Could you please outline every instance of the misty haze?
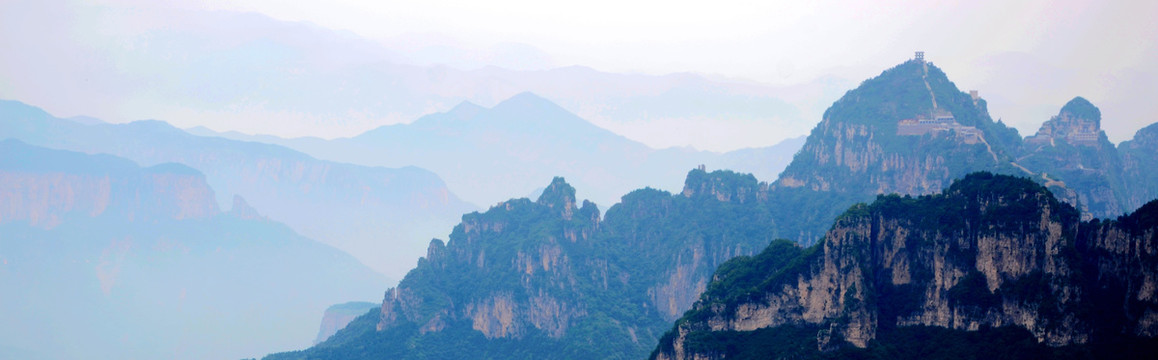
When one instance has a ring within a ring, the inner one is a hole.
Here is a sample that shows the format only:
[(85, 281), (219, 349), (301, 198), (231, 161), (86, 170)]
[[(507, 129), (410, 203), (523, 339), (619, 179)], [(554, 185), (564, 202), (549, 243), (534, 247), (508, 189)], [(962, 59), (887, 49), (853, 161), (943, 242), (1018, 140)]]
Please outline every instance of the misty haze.
[(679, 3), (646, 1), (541, 2), (510, 0), (479, 2), (268, 1), (5, 0), (0, 12), (0, 359), (821, 359), (1154, 358), (1158, 352), (1158, 107), (1158, 29), (1152, 23), (1158, 3), (1089, 1), (953, 2), (856, 1)]

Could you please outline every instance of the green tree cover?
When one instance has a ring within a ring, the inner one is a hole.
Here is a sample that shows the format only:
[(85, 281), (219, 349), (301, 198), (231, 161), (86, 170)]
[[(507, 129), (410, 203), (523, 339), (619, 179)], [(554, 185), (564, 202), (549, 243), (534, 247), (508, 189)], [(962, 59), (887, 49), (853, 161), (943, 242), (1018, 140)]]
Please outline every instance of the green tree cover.
[[(745, 332), (696, 330), (711, 317), (732, 313), (739, 305), (755, 302), (794, 281), (816, 263), (824, 246), (824, 240), (805, 250), (777, 240), (759, 255), (738, 257), (721, 265), (693, 310), (688, 311), (660, 341), (652, 356), (672, 351), (680, 324), (693, 324), (684, 346), (694, 352), (736, 359), (794, 358), (809, 359), (844, 358), (882, 359), (892, 358), (1103, 358), (1112, 355), (1128, 358), (1150, 358), (1158, 346), (1158, 340), (1122, 334), (1131, 328), (1130, 319), (1140, 319), (1154, 305), (1127, 295), (1129, 287), (1141, 283), (1144, 270), (1158, 268), (1158, 257), (1144, 252), (1124, 260), (1122, 254), (1110, 254), (1093, 244), (1100, 235), (1120, 230), (1135, 237), (1153, 233), (1158, 227), (1158, 199), (1116, 220), (1080, 221), (1078, 210), (1057, 200), (1046, 188), (1027, 179), (988, 173), (970, 174), (939, 194), (920, 197), (881, 195), (872, 204), (852, 206), (836, 220), (836, 224), (863, 224), (862, 219), (888, 219), (911, 225), (907, 232), (941, 234), (934, 239), (963, 239), (1000, 234), (1017, 236), (1040, 226), (1043, 216), (1063, 224), (1075, 224), (1075, 240), (1061, 243), (1060, 256), (1069, 258), (1071, 264), (1080, 264), (1072, 278), (1059, 278), (1036, 271), (1004, 283), (994, 291), (988, 289), (984, 275), (974, 269), (944, 294), (951, 304), (983, 313), (991, 309), (1000, 309), (1004, 300), (1036, 305), (1045, 322), (1059, 323), (1071, 315), (1094, 325), (1090, 344), (1053, 348), (1038, 343), (1028, 331), (1013, 327), (989, 329), (974, 332), (922, 326), (896, 327), (894, 319), (912, 312), (924, 301), (924, 289), (933, 275), (917, 271), (910, 284), (894, 286), (880, 269), (861, 269), (867, 274), (878, 274), (869, 290), (874, 294), (867, 299), (880, 313), (878, 338), (863, 349), (844, 345), (833, 352), (820, 352), (817, 345), (818, 325), (787, 325)], [(1059, 304), (1051, 286), (1062, 282), (1082, 287), (1079, 303)], [(945, 260), (971, 267), (976, 260), (976, 248), (953, 249), (951, 245)], [(904, 248), (910, 257), (941, 245), (926, 237), (910, 237)], [(1099, 268), (1121, 267), (1125, 276), (1101, 279)], [(870, 251), (843, 252), (852, 256), (868, 257), (879, 256)]]
[(1101, 114), (1100, 110), (1086, 99), (1082, 97), (1076, 97), (1064, 105), (1060, 111), (1064, 113), (1069, 113), (1077, 117), (1092, 120), (1096, 123), (1100, 124), (1101, 120)]

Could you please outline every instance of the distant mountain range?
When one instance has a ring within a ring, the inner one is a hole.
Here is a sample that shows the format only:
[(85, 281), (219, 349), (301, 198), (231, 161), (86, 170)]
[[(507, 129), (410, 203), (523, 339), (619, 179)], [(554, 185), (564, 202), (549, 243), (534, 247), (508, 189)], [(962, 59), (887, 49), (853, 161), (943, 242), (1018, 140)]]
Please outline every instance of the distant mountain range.
[[(307, 350), (271, 355), (268, 359), (451, 358), (640, 358), (661, 345), (657, 356), (719, 358), (736, 346), (750, 346), (755, 358), (794, 356), (744, 342), (752, 334), (762, 344), (784, 343), (790, 349), (816, 349), (822, 356), (878, 349), (872, 342), (878, 328), (884, 342), (929, 329), (957, 338), (1017, 339), (993, 344), (996, 355), (1022, 349), (1033, 354), (1052, 354), (1051, 346), (1085, 344), (1082, 336), (1106, 336), (1099, 350), (1153, 337), (1153, 300), (1148, 291), (1155, 253), (1151, 249), (1153, 205), (1115, 222), (1081, 222), (1081, 218), (1117, 216), (1116, 209), (1135, 209), (1154, 197), (1155, 125), (1139, 131), (1134, 140), (1115, 147), (1103, 141), (1097, 109), (1080, 97), (1071, 102), (1034, 137), (1027, 139), (989, 116), (985, 99), (960, 91), (939, 68), (915, 58), (883, 72), (834, 102), (780, 177), (770, 184), (731, 171), (690, 171), (679, 194), (644, 188), (630, 192), (602, 215), (594, 204), (576, 202), (575, 189), (557, 177), (535, 202), (516, 198), (463, 218), (446, 242), (434, 240), (419, 265), (388, 293), (380, 308), (357, 318), (327, 341)], [(684, 319), (693, 326), (658, 338), (659, 327), (687, 311), (698, 297), (703, 318)], [(1120, 301), (1126, 315), (1091, 321), (1087, 305)], [(884, 281), (904, 285), (889, 273), (935, 289), (874, 286)], [(766, 252), (716, 272), (719, 265), (736, 256), (757, 254), (757, 247)], [(941, 193), (954, 182), (978, 171), (937, 200), (912, 196)], [(883, 197), (877, 208), (896, 217), (877, 216), (862, 203)], [(783, 324), (806, 326), (784, 334), (762, 330)], [(716, 302), (718, 294), (746, 294), (737, 301)], [(997, 332), (971, 333), (983, 324), (1002, 328)], [(750, 317), (762, 320), (731, 325), (725, 321)], [(1085, 325), (1111, 327), (1109, 332), (1089, 332)], [(891, 263), (881, 260), (904, 255), (911, 260)], [(1069, 151), (1082, 156), (1060, 156), (1051, 151)], [(1082, 258), (1078, 249), (1102, 253)], [(1094, 270), (1116, 280), (1097, 280)], [(911, 332), (890, 333), (891, 326)], [(1029, 181), (992, 172), (1028, 177)], [(958, 294), (939, 297), (937, 290)], [(885, 241), (904, 241), (885, 248)]]
[(169, 162), (144, 168), (124, 158), (48, 149), (10, 139), (0, 141), (0, 254), (0, 348), (0, 358), (25, 359), (79, 358), (94, 359), (158, 358), (175, 359), (241, 358), (310, 344), (318, 317), (328, 305), (351, 299), (377, 299), (388, 280), (340, 250), (300, 236), (282, 224), (267, 219), (236, 196), (230, 211), (222, 213), (204, 174), (186, 166)]
[(234, 195), (240, 195), (273, 220), (285, 223), (301, 234), (346, 251), (376, 270), (397, 280), (413, 266), (429, 239), (441, 236), (465, 213), (475, 208), (453, 194), (436, 174), (411, 166), (394, 169), (352, 165), (320, 160), (281, 146), (192, 135), (159, 121), (140, 121), (127, 124), (84, 124), (54, 117), (37, 108), (13, 101), (0, 101), (0, 138), (14, 138), (33, 145), (90, 153), (105, 153), (127, 158), (145, 166), (171, 162), (185, 164), (205, 174), (206, 181), (215, 190), (217, 204), (229, 204)]
[[(150, 8), (137, 8), (131, 13), (92, 10), (100, 16), (63, 6), (16, 7), (12, 10), (30, 12), (25, 27), (85, 35), (87, 44), (67, 35), (48, 37), (34, 44), (16, 34), (1, 36), (26, 54), (12, 59), (22, 65), (0, 69), (0, 78), (6, 78), (5, 94), (57, 114), (85, 114), (116, 123), (158, 117), (182, 128), (208, 124), (211, 129), (283, 136), (349, 137), (385, 124), (405, 123), (434, 112), (447, 111), (465, 100), (488, 107), (528, 90), (552, 100), (581, 117), (632, 139), (658, 141), (650, 146), (658, 148), (691, 144), (719, 144), (718, 151), (772, 144), (805, 133), (820, 112), (854, 82), (844, 79), (823, 79), (807, 84), (784, 87), (687, 73), (663, 75), (619, 74), (578, 66), (539, 70), (513, 70), (499, 67), (457, 63), (454, 59), (410, 59), (375, 40), (306, 23), (283, 21), (258, 14), (221, 11), (165, 12)], [(142, 18), (179, 19), (146, 31), (116, 25)], [(111, 59), (73, 68), (56, 59), (65, 58)], [(446, 46), (430, 51), (444, 53), (459, 50)], [(91, 21), (57, 21), (71, 16)], [(515, 53), (514, 58), (525, 59), (525, 53)], [(478, 59), (470, 54), (456, 59)], [(68, 53), (58, 52), (63, 48), (75, 49)], [(90, 46), (99, 40), (104, 46)]]
[(679, 178), (690, 168), (701, 165), (713, 168), (727, 168), (752, 173), (763, 179), (774, 179), (803, 143), (803, 138), (792, 138), (774, 146), (733, 151), (722, 154), (681, 148), (656, 150), (599, 127), (532, 93), (521, 93), (488, 109), (466, 101), (447, 112), (425, 116), (409, 124), (383, 126), (354, 137), (329, 140), (314, 138), (283, 139), (271, 136), (250, 136), (237, 133), (216, 133), (204, 128), (189, 129), (194, 134), (283, 145), (323, 159), (364, 165), (393, 167), (416, 166), (434, 171), (442, 177), (456, 194), (479, 205), (493, 204), (517, 195), (529, 193), (554, 176), (564, 176), (585, 192), (579, 196), (604, 204), (614, 204), (627, 191), (648, 186), (674, 190), (680, 188)]

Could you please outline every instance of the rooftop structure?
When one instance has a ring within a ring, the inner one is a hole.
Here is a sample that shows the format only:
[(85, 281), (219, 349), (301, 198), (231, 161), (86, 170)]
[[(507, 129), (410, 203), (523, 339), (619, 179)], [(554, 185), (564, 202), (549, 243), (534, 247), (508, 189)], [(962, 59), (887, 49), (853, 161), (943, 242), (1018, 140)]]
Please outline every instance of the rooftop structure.
[(908, 136), (922, 136), (928, 134), (937, 134), (950, 131), (962, 142), (968, 144), (975, 144), (980, 142), (983, 136), (981, 131), (975, 127), (963, 125), (957, 122), (952, 114), (944, 110), (939, 109), (931, 114), (918, 114), (915, 119), (907, 119), (899, 120), (897, 124), (897, 135)]

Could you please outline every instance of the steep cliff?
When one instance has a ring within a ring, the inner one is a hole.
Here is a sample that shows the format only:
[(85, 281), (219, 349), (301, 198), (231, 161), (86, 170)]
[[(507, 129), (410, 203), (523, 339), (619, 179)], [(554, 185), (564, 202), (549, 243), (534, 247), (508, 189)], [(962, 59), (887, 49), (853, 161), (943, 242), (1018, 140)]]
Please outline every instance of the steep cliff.
[(378, 315), (356, 320), (329, 340), (302, 352), (278, 354), (270, 358), (429, 358), (637, 358), (645, 356), (665, 328), (693, 303), (706, 286), (717, 265), (735, 256), (754, 253), (772, 240), (772, 224), (765, 199), (768, 186), (751, 176), (722, 171), (694, 170), (688, 174), (683, 193), (673, 194), (652, 189), (637, 190), (623, 197), (623, 201), (607, 211), (605, 220), (592, 202), (576, 203), (574, 188), (557, 177), (537, 200), (517, 199), (500, 203), (486, 212), (465, 215), (446, 243), (434, 239), (426, 255), (398, 286), (387, 291)]
[[(879, 197), (870, 205), (856, 205), (838, 218), (822, 242), (806, 250), (788, 243), (775, 243), (757, 257), (741, 257), (722, 265), (703, 296), (662, 340), (652, 357), (660, 359), (700, 359), (786, 356), (782, 351), (812, 349), (803, 357), (816, 357), (823, 352), (870, 347), (868, 354), (878, 358), (900, 345), (892, 334), (914, 327), (974, 331), (993, 328), (1025, 329), (1043, 352), (1055, 347), (1122, 343), (1123, 339), (1152, 338), (1158, 334), (1158, 201), (1148, 203), (1133, 214), (1110, 221), (1081, 221), (1078, 210), (1056, 199), (1047, 189), (1029, 180), (979, 172), (968, 176), (937, 195), (916, 197), (892, 195)], [(754, 337), (759, 337), (765, 346), (736, 346)], [(797, 345), (775, 348), (767, 345), (791, 339)]]
[(16, 140), (8, 139), (0, 142), (0, 183), (0, 224), (17, 221), (43, 228), (52, 228), (71, 216), (98, 217), (103, 215), (122, 217), (130, 221), (201, 219), (212, 217), (219, 213), (213, 191), (199, 172), (183, 165), (170, 163), (142, 169), (130, 161), (110, 156), (90, 156), (83, 154), (35, 147)]

